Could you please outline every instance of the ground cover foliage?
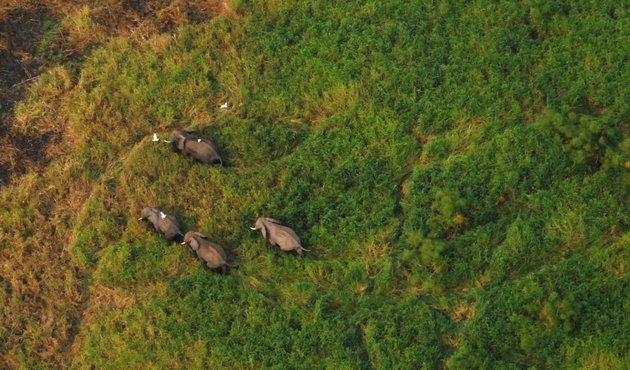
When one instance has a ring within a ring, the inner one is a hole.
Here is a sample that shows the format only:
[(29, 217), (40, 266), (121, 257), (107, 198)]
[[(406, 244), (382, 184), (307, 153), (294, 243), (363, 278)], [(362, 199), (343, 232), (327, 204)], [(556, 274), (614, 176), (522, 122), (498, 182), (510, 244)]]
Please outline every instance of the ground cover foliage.
[[(125, 35), (107, 37), (87, 53), (76, 74), (62, 63), (48, 70), (32, 84), (26, 98), (16, 105), (14, 131), (39, 135), (55, 131), (64, 144), (43, 171), (24, 174), (0, 190), (0, 300), (0, 365), (11, 367), (328, 368), (591, 368), (625, 368), (630, 350), (629, 297), (630, 81), (630, 16), (622, 1), (530, 2), (401, 1), (349, 3), (310, 1), (242, 1), (223, 4), (223, 15), (139, 40)], [(186, 247), (165, 242), (136, 218), (144, 205), (159, 207), (181, 220), (186, 230), (200, 230), (222, 245), (238, 267), (225, 277), (208, 271)], [(153, 131), (165, 136), (178, 125), (194, 127), (217, 144), (227, 167), (203, 166), (150, 141)], [(272, 248), (248, 228), (261, 215), (270, 215), (293, 227), (311, 251), (301, 258)], [(228, 112), (217, 109), (226, 100), (233, 104)]]
[(55, 118), (43, 117), (36, 132), (26, 133), (10, 129), (15, 125), (20, 125), (22, 117), (14, 111), (14, 104), (24, 97), (28, 84), (45, 71), (62, 63), (71, 76), (78, 74), (81, 64), (92, 49), (104, 43), (111, 37), (118, 36), (138, 41), (162, 33), (174, 33), (180, 26), (201, 23), (223, 12), (229, 12), (230, 8), (221, 0), (177, 0), (171, 1), (145, 0), (3, 0), (0, 4), (0, 125), (0, 145), (3, 149), (3, 154), (0, 158), (0, 186), (10, 182), (11, 177), (28, 172), (38, 172), (47, 165), (59, 143), (60, 133), (54, 130), (41, 130)]

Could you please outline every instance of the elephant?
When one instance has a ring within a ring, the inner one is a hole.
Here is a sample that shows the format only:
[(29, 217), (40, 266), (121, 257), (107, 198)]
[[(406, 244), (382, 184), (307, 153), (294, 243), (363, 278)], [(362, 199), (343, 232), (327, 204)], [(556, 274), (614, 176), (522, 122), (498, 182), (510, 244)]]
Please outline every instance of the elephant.
[(194, 135), (197, 130), (190, 128), (180, 128), (173, 130), (168, 141), (164, 140), (165, 143), (170, 143), (174, 152), (182, 152), (184, 149), (184, 144), (185, 140), (190, 140), (194, 139)]
[(221, 246), (208, 240), (206, 235), (193, 231), (188, 231), (184, 237), (184, 241), (180, 244), (189, 244), (190, 248), (195, 251), (198, 257), (205, 262), (207, 267), (213, 270), (217, 270), (220, 269), (221, 273), (225, 275), (228, 271), (228, 268), (233, 266), (227, 263), (227, 257), (225, 252)]
[(206, 139), (197, 138), (194, 134), (196, 130), (188, 128), (180, 128), (175, 130), (171, 133), (170, 140), (164, 142), (171, 143), (173, 151), (183, 153), (191, 156), (199, 161), (208, 164), (217, 164), (224, 165), (222, 159), (218, 153), (216, 146), (210, 141)]
[(184, 236), (180, 230), (177, 220), (173, 216), (167, 215), (157, 209), (150, 207), (145, 207), (141, 212), (141, 217), (137, 220), (149, 220), (152, 224), (155, 230), (165, 236), (167, 240), (172, 241), (176, 239)]
[(254, 227), (249, 228), (253, 230), (261, 230), (263, 237), (273, 245), (278, 245), (282, 250), (287, 251), (295, 250), (301, 256), (303, 251), (310, 251), (302, 247), (300, 239), (292, 229), (281, 224), (281, 222), (272, 218), (262, 217), (257, 219)]

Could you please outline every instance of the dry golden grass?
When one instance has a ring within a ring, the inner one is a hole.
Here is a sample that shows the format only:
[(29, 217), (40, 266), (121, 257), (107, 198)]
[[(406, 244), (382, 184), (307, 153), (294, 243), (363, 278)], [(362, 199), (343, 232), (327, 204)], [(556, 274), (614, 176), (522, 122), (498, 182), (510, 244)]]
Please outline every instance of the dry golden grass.
[[(28, 32), (39, 34), (45, 31), (40, 17), (60, 19), (63, 32), (55, 36), (60, 39), (52, 42), (51, 48), (58, 48), (64, 58), (74, 56), (104, 42), (113, 36), (124, 36), (137, 40), (147, 40), (152, 36), (164, 32), (167, 39), (171, 32), (183, 25), (206, 21), (224, 12), (237, 16), (227, 1), (219, 0), (174, 1), (165, 3), (160, 1), (132, 1), (110, 0), (93, 1), (81, 0), (5, 0), (0, 5), (0, 22), (8, 21), (19, 13), (20, 22), (29, 27)], [(50, 158), (54, 158), (65, 152), (61, 142), (74, 143), (77, 138), (62, 120), (57, 119), (63, 106), (60, 99), (73, 88), (75, 76), (67, 69), (58, 65), (41, 77), (36, 77), (38, 71), (32, 71), (18, 85), (29, 86), (28, 95), (31, 100), (38, 100), (38, 104), (21, 103), (12, 115), (11, 102), (20, 99), (22, 88), (6, 92), (9, 103), (2, 106), (9, 114), (4, 117), (4, 127), (0, 126), (0, 144), (4, 148), (0, 163), (0, 184), (8, 182), (12, 175), (34, 170), (39, 172)], [(10, 35), (0, 32), (0, 52), (12, 52), (22, 65), (32, 63), (45, 65), (51, 63), (35, 52), (39, 38), (27, 37), (18, 33)], [(197, 119), (205, 122), (209, 118), (204, 116)], [(232, 44), (233, 54), (237, 53)], [(13, 36), (21, 39), (12, 40)]]
[(456, 348), (458, 348), (462, 346), (464, 342), (463, 341), (462, 339), (458, 338), (454, 335), (449, 335), (444, 338), (444, 342), (451, 347)]
[(10, 46), (8, 37), (7, 36), (5, 33), (0, 32), (0, 51), (4, 51), (8, 49), (9, 49)]
[(487, 273), (483, 273), (475, 282), (475, 286), (478, 287), (482, 287), (493, 279), (493, 277), (490, 273), (486, 272)]
[[(61, 354), (74, 333), (73, 326), (78, 316), (78, 310), (82, 300), (82, 282), (63, 248), (64, 233), (54, 228), (53, 223), (46, 221), (47, 213), (32, 221), (26, 231), (32, 233), (35, 229), (40, 236), (23, 239), (16, 235), (11, 239), (14, 243), (0, 252), (0, 276), (7, 282), (13, 298), (6, 303), (2, 321), (15, 336), (11, 337), (7, 344), (7, 348), (12, 348), (3, 357), (9, 365), (16, 356), (26, 355), (30, 357), (34, 355), (47, 362), (61, 362)], [(23, 353), (17, 341), (27, 343), (30, 353)], [(62, 270), (58, 266), (66, 266)]]
[(101, 311), (112, 308), (118, 310), (122, 310), (130, 306), (134, 302), (134, 298), (129, 293), (117, 288), (112, 288), (99, 284), (93, 286), (90, 292), (90, 303), (87, 310), (83, 313), (86, 316), (97, 314)]
[(94, 10), (88, 5), (84, 5), (70, 12), (63, 20), (62, 23), (63, 30), (68, 34), (67, 38), (70, 43), (78, 52), (82, 52), (91, 46), (104, 41), (106, 37), (105, 29), (103, 25), (96, 22), (93, 14)]
[(475, 316), (476, 312), (474, 303), (465, 302), (461, 302), (455, 306), (449, 313), (450, 316), (453, 321), (457, 321), (466, 320), (470, 319)]
[(361, 260), (368, 263), (373, 262), (390, 255), (392, 250), (391, 246), (387, 243), (371, 242), (363, 246), (363, 248), (359, 258)]
[(620, 362), (619, 357), (613, 353), (609, 352), (605, 352), (601, 350), (598, 350), (590, 352), (581, 359), (581, 364), (580, 369), (587, 370), (601, 370), (614, 369)]
[(37, 0), (3, 0), (0, 4), (0, 22), (5, 21), (12, 11), (26, 10), (31, 10), (41, 5), (41, 1)]

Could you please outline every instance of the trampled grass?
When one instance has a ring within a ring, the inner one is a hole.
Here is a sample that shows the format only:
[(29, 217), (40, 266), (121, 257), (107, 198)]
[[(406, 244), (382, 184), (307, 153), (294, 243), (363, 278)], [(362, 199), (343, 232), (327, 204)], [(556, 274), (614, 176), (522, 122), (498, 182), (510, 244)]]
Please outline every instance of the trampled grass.
[[(629, 129), (628, 13), (626, 7), (615, 2), (469, 2), (385, 2), (350, 3), (233, 1), (228, 14), (143, 41), (123, 36), (110, 38), (88, 54), (74, 78), (60, 66), (42, 75), (16, 110), (22, 132), (61, 131), (64, 144), (43, 172), (26, 174), (0, 190), (0, 234), (0, 298), (7, 303), (0, 312), (0, 352), (5, 366), (224, 368), (623, 368), (629, 357), (628, 313)], [(225, 277), (207, 270), (187, 247), (165, 241), (137, 217), (143, 206), (155, 206), (177, 217), (185, 230), (199, 230), (223, 246), (236, 267)], [(193, 127), (216, 143), (227, 166), (206, 166), (172, 152), (167, 144), (150, 142), (154, 131), (164, 138), (179, 126)], [(259, 216), (273, 216), (296, 230), (309, 252), (301, 258), (272, 247), (249, 228)], [(227, 112), (218, 108), (226, 100), (233, 105)]]

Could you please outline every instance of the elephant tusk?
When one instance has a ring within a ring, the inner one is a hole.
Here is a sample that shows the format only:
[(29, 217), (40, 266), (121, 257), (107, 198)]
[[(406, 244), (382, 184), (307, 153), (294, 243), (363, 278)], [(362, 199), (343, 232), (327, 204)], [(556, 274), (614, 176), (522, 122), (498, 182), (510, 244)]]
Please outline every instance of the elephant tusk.
[(138, 218), (138, 220), (143, 220), (142, 216), (141, 218)]
[(162, 140), (163, 142), (168, 143), (172, 143), (172, 141)]
[(251, 230), (258, 230), (254, 227), (250, 227)]
[(180, 243), (180, 245), (185, 245), (186, 243), (187, 242), (184, 242)]

